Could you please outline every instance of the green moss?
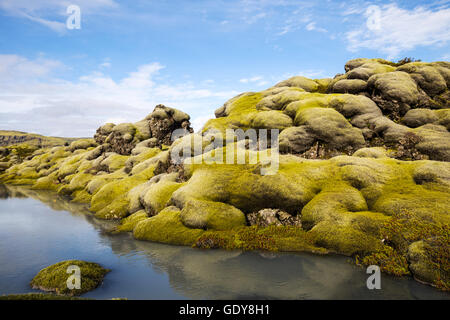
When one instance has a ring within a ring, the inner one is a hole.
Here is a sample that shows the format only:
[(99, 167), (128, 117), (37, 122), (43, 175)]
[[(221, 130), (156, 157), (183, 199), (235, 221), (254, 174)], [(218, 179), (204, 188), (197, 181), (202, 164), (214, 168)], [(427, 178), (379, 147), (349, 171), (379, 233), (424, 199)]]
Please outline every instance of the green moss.
[(161, 211), (158, 215), (141, 221), (136, 225), (133, 231), (133, 235), (136, 239), (152, 241), (177, 245), (193, 245), (196, 241), (196, 240), (204, 231), (200, 229), (192, 229), (184, 226), (180, 219), (180, 210), (175, 207), (168, 207)]
[(437, 124), (439, 124), (447, 128), (447, 130), (450, 130), (450, 109), (443, 109), (441, 110), (436, 110), (434, 111), (439, 120), (438, 119)]
[(380, 267), (380, 271), (389, 274), (397, 276), (405, 276), (410, 274), (408, 267), (408, 263), (406, 257), (398, 252), (393, 248), (385, 245), (375, 252), (365, 256), (364, 257), (356, 256), (356, 263), (360, 265), (376, 265)]
[(410, 269), (416, 279), (433, 285), (444, 291), (450, 291), (450, 250), (449, 246), (450, 240), (450, 228), (447, 224), (443, 229), (441, 233), (435, 234), (430, 239), (414, 242), (409, 246), (407, 256), (410, 263)]
[(145, 208), (149, 214), (153, 215), (158, 214), (161, 210), (165, 208), (171, 197), (174, 192), (184, 185), (184, 184), (171, 181), (161, 181), (152, 185), (145, 194), (142, 200)]
[(286, 226), (270, 226), (263, 228), (255, 226), (243, 227), (227, 231), (208, 231), (202, 234), (197, 240), (194, 246), (198, 248), (203, 248), (207, 249), (214, 248), (221, 248), (229, 250), (237, 249), (242, 250), (255, 250), (278, 251), (303, 251), (323, 254), (329, 252), (325, 249), (314, 245), (314, 238), (304, 230), (298, 227)]
[(127, 196), (127, 193), (136, 186), (143, 183), (153, 176), (154, 166), (143, 171), (137, 175), (133, 175), (116, 181), (109, 182), (99, 189), (92, 198), (91, 205), (91, 211), (95, 213), (96, 217), (104, 219), (116, 219), (123, 218), (128, 215), (129, 200)]
[(261, 164), (249, 165), (233, 165), (229, 164), (219, 165), (209, 165), (205, 164), (185, 166), (192, 175), (187, 184), (173, 193), (172, 199), (177, 206), (183, 207), (185, 202), (190, 199), (202, 199), (211, 201), (224, 202), (233, 206), (244, 212), (251, 212), (266, 208), (277, 208), (293, 214), (298, 213), (301, 209), (315, 194), (321, 179), (326, 179), (328, 170), (327, 166), (321, 163), (311, 161), (305, 162), (286, 160), (290, 157), (280, 156), (279, 172), (274, 175), (261, 175)]
[(90, 174), (83, 173), (79, 173), (72, 176), (71, 176), (69, 184), (66, 184), (60, 187), (57, 192), (60, 194), (64, 195), (68, 195), (68, 196), (77, 191), (79, 191), (83, 190), (86, 186), (92, 179), (94, 176)]
[(370, 254), (356, 260), (365, 265), (374, 264), (379, 265), (381, 270), (387, 273), (399, 276), (413, 274), (417, 279), (434, 285), (443, 290), (449, 290), (450, 286), (450, 248), (448, 244), (450, 243), (450, 228), (449, 224), (437, 222), (428, 219), (424, 219), (415, 213), (404, 209), (395, 212), (389, 220), (385, 222), (381, 231), (380, 238), (385, 244), (382, 248)]
[(374, 147), (370, 148), (362, 148), (356, 151), (356, 152), (352, 155), (356, 157), (371, 158), (386, 158), (388, 157), (388, 153), (386, 149), (382, 147)]
[(332, 99), (338, 95), (330, 94), (309, 93), (305, 93), (296, 100), (287, 104), (283, 110), (286, 114), (293, 118), (295, 118), (298, 111), (310, 108), (326, 108), (329, 104)]
[[(102, 282), (103, 278), (110, 270), (102, 268), (99, 264), (77, 260), (69, 260), (67, 261), (63, 261), (43, 269), (34, 277), (30, 284), (34, 288), (46, 291), (52, 291), (58, 294), (69, 295), (79, 295), (94, 289)], [(81, 289), (69, 289), (67, 286), (67, 281), (70, 275), (67, 272), (67, 268), (72, 265), (80, 267), (81, 285)]]
[(318, 87), (317, 92), (320, 93), (326, 93), (328, 89), (330, 84), (331, 84), (332, 80), (331, 78), (323, 78), (321, 79), (317, 79), (313, 80), (318, 84)]
[(91, 181), (87, 184), (86, 189), (90, 194), (94, 194), (98, 192), (102, 187), (108, 183), (122, 179), (128, 177), (128, 176), (123, 170), (119, 170), (115, 172), (110, 174), (103, 174), (94, 176)]
[(39, 178), (39, 174), (36, 172), (35, 168), (31, 167), (23, 167), (25, 168), (21, 169), (17, 172), (17, 177), (18, 175), (19, 179), (35, 179)]
[(31, 155), (37, 150), (38, 150), (38, 146), (30, 145), (26, 143), (23, 144), (15, 145), (8, 146), (6, 147), (12, 155), (16, 155), (18, 156), (20, 160), (22, 160)]
[(36, 180), (37, 181), (33, 184), (32, 189), (41, 190), (51, 190), (56, 191), (60, 186), (58, 180), (57, 182), (56, 174), (50, 174), (50, 175), (42, 177)]
[(327, 141), (328, 146), (339, 149), (347, 147), (353, 147), (358, 148), (366, 144), (361, 130), (352, 126), (345, 118), (344, 116), (335, 110), (330, 108), (302, 108), (298, 110), (294, 121), (297, 126), (306, 125), (310, 131), (312, 131), (316, 137), (322, 141)]
[(235, 128), (239, 127), (244, 129), (249, 127), (252, 116), (256, 111), (256, 105), (263, 97), (261, 93), (247, 93), (235, 99), (227, 106), (226, 111), (228, 116), (226, 117), (214, 119), (209, 120), (203, 127), (202, 132), (205, 132), (210, 129), (214, 129), (218, 130), (224, 134), (227, 128)]
[(280, 92), (264, 97), (261, 101), (257, 103), (256, 108), (258, 110), (268, 111), (269, 110), (282, 110), (289, 104), (294, 101), (300, 100), (309, 94), (298, 88), (286, 88)]
[(319, 84), (315, 81), (305, 77), (301, 76), (294, 76), (277, 84), (276, 87), (297, 87), (309, 92), (315, 92), (319, 90)]
[(63, 296), (51, 294), (35, 293), (27, 293), (25, 294), (16, 294), (4, 295), (0, 296), (0, 300), (91, 300), (87, 298), (74, 297), (68, 296)]
[(336, 225), (328, 219), (316, 225), (310, 232), (314, 236), (316, 245), (323, 247), (340, 254), (351, 256), (357, 254), (369, 253), (377, 250), (381, 247), (381, 243), (379, 239), (350, 226), (346, 226)]
[(36, 180), (34, 179), (23, 179), (17, 178), (19, 179), (8, 180), (7, 183), (13, 185), (30, 185), (30, 186), (34, 184)]
[(374, 75), (369, 79), (368, 84), (369, 87), (379, 90), (386, 99), (400, 101), (407, 104), (412, 105), (416, 105), (418, 101), (419, 96), (419, 92), (417, 88), (417, 84), (415, 82), (408, 73), (400, 71), (396, 71), (394, 72), (382, 73)]
[(146, 160), (150, 159), (154, 157), (159, 153), (161, 152), (161, 148), (145, 148), (143, 152), (141, 152), (137, 155), (131, 156), (126, 162), (126, 166), (132, 167), (137, 164), (141, 163)]
[(402, 210), (406, 210), (411, 213), (425, 220), (446, 223), (450, 223), (450, 217), (443, 213), (450, 212), (450, 204), (447, 200), (449, 191), (448, 187), (445, 187), (436, 183), (426, 184), (416, 184), (412, 175), (415, 166), (406, 164), (404, 165), (397, 165), (395, 169), (395, 176), (391, 176), (389, 181), (383, 186), (380, 196), (374, 203), (372, 210), (386, 213), (384, 214), (393, 215)]
[(293, 123), (292, 119), (288, 116), (280, 111), (271, 110), (273, 111), (263, 111), (256, 114), (253, 118), (251, 124), (251, 128), (262, 129), (278, 129), (282, 130), (286, 128), (291, 127)]
[(256, 104), (262, 99), (262, 95), (259, 93), (251, 93), (247, 95), (244, 95), (232, 103), (228, 110), (229, 115), (242, 115), (256, 110)]
[(96, 147), (97, 145), (97, 144), (94, 139), (81, 139), (75, 141), (70, 144), (69, 148), (72, 152), (79, 149), (87, 149), (90, 147)]
[(180, 217), (183, 224), (191, 228), (202, 229), (225, 230), (229, 230), (237, 227), (246, 225), (246, 219), (244, 214), (238, 209), (232, 206), (223, 203), (217, 202), (197, 200), (191, 199), (186, 203), (181, 212)]
[(147, 213), (143, 210), (139, 210), (141, 211), (136, 212), (125, 218), (121, 220), (121, 223), (116, 229), (117, 232), (128, 232), (132, 231), (139, 222), (148, 218), (148, 217)]
[(91, 195), (85, 190), (76, 190), (72, 195), (73, 198), (72, 201), (78, 203), (90, 204), (92, 199), (92, 195)]
[(62, 179), (68, 176), (76, 173), (80, 164), (80, 160), (81, 160), (83, 156), (81, 155), (75, 155), (73, 156), (67, 157), (59, 166), (57, 173), (58, 171), (58, 176), (61, 180)]
[(126, 162), (129, 158), (129, 156), (127, 156), (116, 154), (111, 154), (111, 155), (101, 162), (101, 164), (107, 166), (109, 172), (114, 172), (124, 167)]
[(332, 88), (333, 92), (342, 93), (347, 93), (356, 94), (360, 92), (362, 92), (366, 90), (367, 85), (366, 81), (359, 79), (342, 79), (334, 83)]

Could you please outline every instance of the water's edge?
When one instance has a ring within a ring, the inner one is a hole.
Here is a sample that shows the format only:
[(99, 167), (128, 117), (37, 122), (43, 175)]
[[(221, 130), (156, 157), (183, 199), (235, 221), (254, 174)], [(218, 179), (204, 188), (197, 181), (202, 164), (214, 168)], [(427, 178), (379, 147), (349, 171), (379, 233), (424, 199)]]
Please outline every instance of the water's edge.
[(134, 240), (129, 233), (114, 235), (109, 233), (115, 222), (96, 219), (85, 206), (67, 201), (50, 192), (7, 186), (10, 193), (7, 198), (0, 200), (0, 295), (17, 293), (36, 292), (29, 287), (29, 281), (42, 268), (62, 260), (77, 259), (96, 262), (112, 270), (105, 278), (104, 283), (94, 291), (87, 293), (83, 297), (102, 299), (121, 297), (132, 299), (353, 299), (450, 299), (450, 295), (419, 283), (410, 278), (396, 278), (382, 274), (382, 290), (369, 290), (366, 285), (367, 275), (363, 269), (350, 263), (344, 256), (283, 253), (251, 252), (216, 250), (202, 250)]

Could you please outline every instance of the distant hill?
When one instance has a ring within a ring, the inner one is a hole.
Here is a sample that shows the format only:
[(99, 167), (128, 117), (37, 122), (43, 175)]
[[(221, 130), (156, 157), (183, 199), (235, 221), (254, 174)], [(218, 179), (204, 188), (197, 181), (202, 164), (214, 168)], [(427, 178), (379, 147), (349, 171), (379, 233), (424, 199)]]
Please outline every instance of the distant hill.
[(0, 147), (3, 147), (12, 145), (16, 145), (20, 144), (25, 143), (32, 146), (43, 147), (47, 147), (58, 146), (63, 145), (67, 143), (69, 144), (73, 141), (77, 140), (78, 138), (49, 137), (36, 134), (29, 133), (17, 131), (12, 131), (0, 130)]

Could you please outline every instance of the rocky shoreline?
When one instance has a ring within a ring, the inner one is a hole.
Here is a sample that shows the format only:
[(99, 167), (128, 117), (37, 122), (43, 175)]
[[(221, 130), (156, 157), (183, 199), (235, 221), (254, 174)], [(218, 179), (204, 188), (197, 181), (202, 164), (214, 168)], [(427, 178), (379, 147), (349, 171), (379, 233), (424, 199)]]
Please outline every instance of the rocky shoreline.
[[(5, 156), (0, 167), (0, 181), (7, 184), (28, 186), (34, 189), (50, 190), (69, 197), (75, 202), (86, 203), (98, 219), (122, 219), (117, 231), (132, 232), (136, 239), (206, 248), (286, 251), (333, 252), (354, 257), (358, 263), (379, 265), (382, 271), (399, 276), (412, 275), (417, 279), (448, 291), (450, 287), (450, 215), (450, 132), (449, 86), (450, 80), (450, 62), (425, 63), (421, 62), (395, 63), (379, 59), (355, 59), (346, 63), (344, 74), (331, 79), (310, 79), (295, 76), (263, 91), (245, 93), (231, 99), (216, 111), (216, 118), (207, 122), (201, 132), (193, 133), (187, 113), (160, 105), (141, 122), (120, 124), (106, 124), (98, 129), (93, 139), (80, 139), (67, 146), (40, 148), (12, 163)], [(277, 171), (264, 176), (260, 168), (267, 168), (267, 150), (252, 150), (248, 139), (242, 142), (226, 139), (226, 129), (258, 129), (279, 130), (279, 159)], [(256, 163), (233, 164), (213, 162), (219, 156), (226, 158), (230, 148), (243, 151), (247, 160), (255, 156)], [(173, 156), (181, 151), (184, 162), (177, 162)], [(200, 147), (193, 150), (193, 141)]]

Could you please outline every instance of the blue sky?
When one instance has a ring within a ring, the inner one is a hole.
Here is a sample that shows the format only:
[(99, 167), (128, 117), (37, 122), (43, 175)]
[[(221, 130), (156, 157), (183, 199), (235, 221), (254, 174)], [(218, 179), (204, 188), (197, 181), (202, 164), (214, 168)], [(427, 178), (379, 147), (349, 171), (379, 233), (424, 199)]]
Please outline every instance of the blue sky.
[[(140, 120), (153, 110), (154, 105), (161, 103), (184, 110), (191, 115), (191, 120), (197, 130), (228, 99), (244, 91), (259, 91), (293, 75), (302, 75), (312, 78), (332, 77), (342, 72), (346, 61), (359, 57), (379, 57), (397, 60), (406, 56), (419, 58), (425, 61), (450, 60), (450, 1), (366, 1), (236, 0), (213, 1), (199, 0), (142, 1), (108, 0), (0, 0), (0, 129), (14, 129), (50, 135), (69, 136), (92, 136), (97, 127), (106, 122), (126, 122)], [(78, 5), (81, 11), (81, 29), (66, 29), (67, 10), (68, 5)], [(369, 24), (375, 17), (378, 24), (376, 30)]]

